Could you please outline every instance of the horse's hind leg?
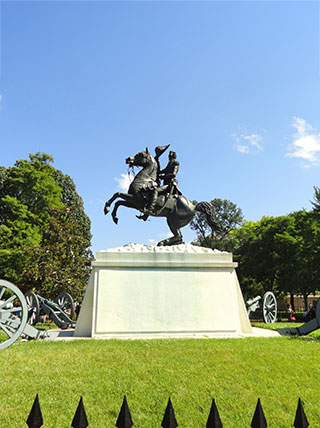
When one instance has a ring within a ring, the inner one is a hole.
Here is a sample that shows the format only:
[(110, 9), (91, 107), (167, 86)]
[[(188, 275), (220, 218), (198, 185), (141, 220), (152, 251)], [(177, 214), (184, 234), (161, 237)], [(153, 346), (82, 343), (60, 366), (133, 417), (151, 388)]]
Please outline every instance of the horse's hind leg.
[(128, 201), (126, 201), (120, 200), (122, 201), (117, 201), (115, 204), (111, 216), (112, 214), (112, 218), (116, 225), (117, 223), (118, 225), (118, 219), (116, 215), (117, 215), (117, 210), (119, 207), (120, 206), (125, 206), (131, 208), (135, 208), (137, 207)]
[(181, 232), (179, 226), (176, 224), (177, 223), (168, 217), (167, 219), (167, 223), (170, 229), (174, 236), (167, 239), (159, 242), (157, 245), (159, 246), (163, 246), (178, 245), (183, 243), (182, 233)]

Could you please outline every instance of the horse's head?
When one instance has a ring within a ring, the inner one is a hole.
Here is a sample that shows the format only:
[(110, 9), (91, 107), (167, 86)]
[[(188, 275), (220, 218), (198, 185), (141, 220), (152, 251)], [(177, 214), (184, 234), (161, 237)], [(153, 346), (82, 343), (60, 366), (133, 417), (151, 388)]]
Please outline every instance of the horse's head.
[(149, 152), (147, 148), (146, 149), (146, 150), (138, 153), (134, 156), (133, 156), (126, 158), (125, 162), (131, 167), (136, 166), (145, 167), (148, 163), (152, 162), (153, 157), (152, 156)]

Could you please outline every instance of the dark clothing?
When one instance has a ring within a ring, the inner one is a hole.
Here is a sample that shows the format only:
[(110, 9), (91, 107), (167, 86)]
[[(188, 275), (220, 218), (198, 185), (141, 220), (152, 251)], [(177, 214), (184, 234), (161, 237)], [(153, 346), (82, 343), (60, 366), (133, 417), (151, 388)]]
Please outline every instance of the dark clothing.
[(173, 179), (175, 179), (179, 169), (179, 162), (175, 159), (171, 159), (167, 165), (164, 169), (160, 171), (160, 174), (163, 175), (163, 184), (166, 185), (171, 184)]

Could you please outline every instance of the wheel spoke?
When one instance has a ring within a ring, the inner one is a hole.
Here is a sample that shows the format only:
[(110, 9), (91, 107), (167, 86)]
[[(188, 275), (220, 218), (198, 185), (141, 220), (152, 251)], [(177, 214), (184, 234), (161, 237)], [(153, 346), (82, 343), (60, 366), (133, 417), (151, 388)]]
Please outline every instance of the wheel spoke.
[(11, 345), (23, 334), (27, 319), (28, 311), (26, 301), (21, 291), (13, 284), (5, 280), (0, 280), (0, 297), (1, 295), (0, 304), (0, 331), (4, 333), (7, 337), (6, 339), (0, 341), (0, 350), (4, 349)]
[(0, 309), (4, 308), (7, 304), (13, 301), (16, 297), (16, 295), (13, 295), (5, 301), (3, 301), (0, 305)]
[(13, 334), (4, 324), (0, 323), (0, 328), (6, 333), (9, 338), (11, 338)]
[(10, 309), (6, 309), (6, 312), (18, 312), (22, 311), (22, 308), (20, 307), (14, 307)]
[(265, 322), (270, 324), (275, 322), (277, 315), (277, 304), (276, 299), (273, 293), (271, 292), (266, 292), (263, 298), (263, 305), (262, 303), (263, 309), (263, 317)]

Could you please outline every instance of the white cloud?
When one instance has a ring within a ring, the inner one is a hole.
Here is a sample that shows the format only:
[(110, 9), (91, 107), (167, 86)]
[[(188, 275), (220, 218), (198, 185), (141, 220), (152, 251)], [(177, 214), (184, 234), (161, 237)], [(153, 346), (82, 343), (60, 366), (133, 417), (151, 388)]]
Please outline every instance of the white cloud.
[(289, 148), (289, 152), (285, 155), (288, 157), (293, 157), (303, 159), (305, 167), (310, 167), (319, 163), (320, 157), (320, 133), (317, 133), (316, 130), (303, 119), (302, 118), (294, 117), (292, 125), (297, 131), (293, 136), (293, 141)]
[(123, 192), (127, 192), (130, 185), (133, 180), (133, 178), (131, 174), (121, 174), (121, 177), (119, 178), (115, 178), (116, 182), (117, 180), (119, 190)]
[(249, 142), (252, 147), (256, 147), (259, 151), (262, 151), (263, 149), (261, 144), (262, 140), (262, 136), (258, 134), (250, 134), (252, 135), (243, 136), (243, 139)]
[(263, 151), (262, 142), (262, 137), (260, 134), (254, 133), (255, 134), (246, 135), (242, 134), (239, 136), (233, 135), (233, 137), (236, 143), (235, 148), (236, 146), (236, 150), (243, 154), (247, 154), (258, 151)]
[(249, 146), (240, 144), (237, 144), (236, 147), (239, 152), (245, 154), (249, 153)]
[(0, 94), (0, 104), (2, 100), (2, 94)]
[(169, 232), (165, 232), (167, 233), (159, 233), (158, 235), (161, 239), (161, 237), (165, 238), (169, 238), (173, 236), (173, 233)]

